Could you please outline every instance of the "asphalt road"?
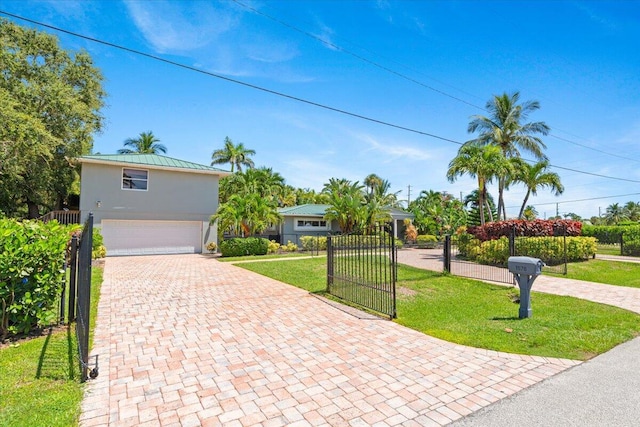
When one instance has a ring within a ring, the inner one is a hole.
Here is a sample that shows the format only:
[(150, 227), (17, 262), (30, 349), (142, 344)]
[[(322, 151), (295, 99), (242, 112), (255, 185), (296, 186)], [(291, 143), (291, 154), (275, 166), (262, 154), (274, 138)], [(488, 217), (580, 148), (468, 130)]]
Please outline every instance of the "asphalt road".
[(640, 337), (614, 348), (610, 351), (498, 402), (452, 424), (454, 426), (526, 427), (531, 426), (640, 426)]

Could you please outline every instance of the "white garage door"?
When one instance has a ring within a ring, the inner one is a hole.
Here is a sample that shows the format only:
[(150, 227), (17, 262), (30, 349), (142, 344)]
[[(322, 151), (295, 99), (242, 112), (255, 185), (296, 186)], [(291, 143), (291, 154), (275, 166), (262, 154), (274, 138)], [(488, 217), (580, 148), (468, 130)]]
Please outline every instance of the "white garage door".
[(153, 221), (131, 220), (103, 220), (101, 229), (108, 256), (125, 255), (194, 253), (201, 252), (202, 222), (180, 221)]

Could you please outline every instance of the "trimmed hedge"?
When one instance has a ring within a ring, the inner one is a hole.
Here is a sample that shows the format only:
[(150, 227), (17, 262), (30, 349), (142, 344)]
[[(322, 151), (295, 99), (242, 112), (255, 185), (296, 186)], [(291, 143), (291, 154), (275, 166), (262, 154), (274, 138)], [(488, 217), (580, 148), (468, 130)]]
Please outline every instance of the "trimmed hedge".
[(220, 247), (221, 255), (224, 257), (240, 256), (255, 255), (263, 255), (267, 254), (269, 246), (269, 240), (265, 238), (251, 237), (245, 238), (232, 238), (221, 242)]
[(566, 232), (566, 236), (581, 236), (582, 223), (578, 221), (568, 220), (538, 220), (533, 221), (519, 220), (510, 220), (486, 223), (484, 226), (468, 227), (467, 231), (480, 241), (494, 240), (504, 236), (508, 237), (513, 230), (516, 236), (525, 237), (540, 237), (562, 235)]
[(582, 235), (588, 237), (595, 237), (599, 243), (606, 244), (620, 244), (620, 235), (629, 231), (640, 230), (640, 226), (602, 226), (584, 225), (582, 229)]
[(300, 239), (301, 247), (303, 251), (322, 250), (327, 250), (327, 236), (301, 236)]
[(64, 275), (65, 255), (69, 239), (69, 228), (61, 225), (56, 221), (45, 223), (34, 221), (20, 222), (8, 219), (0, 219), (0, 337), (4, 338), (9, 334), (20, 334), (27, 333), (33, 329), (51, 324), (59, 314), (58, 306)]
[[(501, 238), (482, 242), (471, 235), (459, 235), (457, 242), (459, 254), (467, 259), (484, 264), (497, 265), (505, 265), (510, 255), (508, 237)], [(534, 258), (538, 258), (549, 265), (556, 265), (564, 262), (564, 248), (563, 239), (551, 237), (517, 237), (516, 242), (516, 250)], [(596, 239), (591, 237), (566, 237), (567, 247), (567, 262), (582, 261), (591, 258), (596, 252)]]
[(625, 227), (623, 235), (622, 250), (622, 254), (628, 256), (640, 256), (640, 227), (635, 226), (633, 227)]

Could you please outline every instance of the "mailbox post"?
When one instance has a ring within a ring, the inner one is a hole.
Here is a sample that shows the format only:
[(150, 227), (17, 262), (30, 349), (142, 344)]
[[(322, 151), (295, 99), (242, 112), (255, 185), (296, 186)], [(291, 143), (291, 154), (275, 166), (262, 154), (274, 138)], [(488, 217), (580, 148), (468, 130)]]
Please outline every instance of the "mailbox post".
[(542, 273), (542, 268), (544, 264), (540, 259), (523, 256), (514, 256), (508, 258), (508, 270), (513, 273), (520, 289), (520, 299), (519, 318), (528, 318), (532, 316), (532, 312), (530, 298), (530, 293), (532, 285), (536, 277)]

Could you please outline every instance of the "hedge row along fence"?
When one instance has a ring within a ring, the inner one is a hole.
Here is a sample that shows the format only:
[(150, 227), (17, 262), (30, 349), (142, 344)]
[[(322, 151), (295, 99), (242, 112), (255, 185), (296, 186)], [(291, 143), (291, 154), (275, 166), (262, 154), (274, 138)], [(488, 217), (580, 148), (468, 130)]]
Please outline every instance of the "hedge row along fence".
[(621, 245), (621, 254), (628, 256), (640, 256), (640, 225), (610, 226), (593, 226), (585, 225), (583, 228), (583, 235), (596, 238), (599, 243), (604, 244), (617, 244)]
[[(481, 241), (468, 234), (458, 236), (457, 240), (459, 255), (469, 260), (491, 265), (506, 265), (510, 254), (509, 237), (503, 237), (493, 240)], [(565, 255), (564, 238), (556, 237), (516, 237), (515, 244), (517, 253), (541, 259), (548, 265), (557, 265), (565, 262)], [(566, 238), (566, 262), (584, 261), (592, 257), (596, 252), (596, 239), (592, 237), (579, 237), (571, 236)]]
[(65, 254), (69, 240), (70, 228), (53, 221), (46, 223), (31, 221), (20, 222), (10, 219), (0, 219), (0, 336), (3, 340), (9, 335), (29, 333), (32, 329), (47, 326), (55, 321), (59, 313), (59, 300), (64, 280)]

